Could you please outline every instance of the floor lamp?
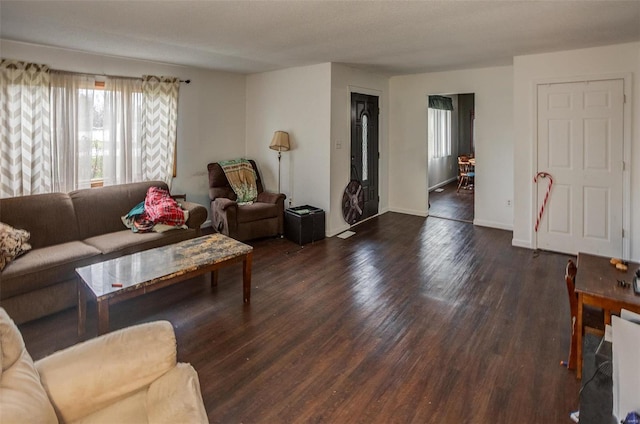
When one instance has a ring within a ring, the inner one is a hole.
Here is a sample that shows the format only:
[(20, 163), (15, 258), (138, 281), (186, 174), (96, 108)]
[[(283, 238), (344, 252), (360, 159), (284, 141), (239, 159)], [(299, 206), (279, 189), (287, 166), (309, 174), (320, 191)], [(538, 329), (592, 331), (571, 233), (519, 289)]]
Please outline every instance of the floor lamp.
[(288, 132), (280, 131), (276, 131), (272, 139), (271, 143), (269, 147), (270, 149), (278, 151), (278, 193), (281, 193), (280, 186), (280, 179), (281, 151), (287, 151), (290, 149), (289, 136)]

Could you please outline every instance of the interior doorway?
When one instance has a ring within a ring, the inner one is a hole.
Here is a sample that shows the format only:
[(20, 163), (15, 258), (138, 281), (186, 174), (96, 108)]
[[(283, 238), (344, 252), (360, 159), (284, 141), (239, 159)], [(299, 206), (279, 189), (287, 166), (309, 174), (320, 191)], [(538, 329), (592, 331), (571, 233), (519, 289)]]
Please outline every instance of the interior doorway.
[(429, 216), (468, 222), (473, 222), (474, 216), (475, 182), (475, 93), (462, 93), (458, 94), (432, 95), (428, 96), (428, 158)]

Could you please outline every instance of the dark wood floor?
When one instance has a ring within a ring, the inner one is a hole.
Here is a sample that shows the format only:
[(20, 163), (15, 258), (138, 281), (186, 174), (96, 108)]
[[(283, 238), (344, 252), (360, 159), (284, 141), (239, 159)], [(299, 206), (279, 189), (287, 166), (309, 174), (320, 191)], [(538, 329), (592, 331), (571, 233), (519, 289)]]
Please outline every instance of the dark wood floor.
[(442, 192), (431, 191), (429, 194), (429, 216), (455, 220), (472, 223), (474, 218), (474, 191), (462, 188), (456, 192), (458, 182), (454, 181), (442, 187)]
[[(219, 286), (211, 290), (207, 276), (114, 306), (111, 316), (114, 329), (157, 319), (169, 319), (176, 329), (179, 360), (192, 363), (198, 372), (210, 421), (226, 423), (356, 422), (373, 423), (567, 423), (570, 411), (577, 409), (579, 384), (574, 375), (558, 364), (567, 354), (569, 339), (569, 307), (562, 278), (567, 256), (511, 247), (511, 232), (477, 227), (455, 221), (387, 213), (355, 227), (356, 235), (344, 240), (333, 237), (302, 248), (282, 238), (254, 242), (252, 305), (242, 306), (241, 265), (221, 271)], [(21, 326), (29, 351), (36, 359), (77, 342), (75, 309)], [(95, 314), (90, 304), (89, 329), (95, 331)]]

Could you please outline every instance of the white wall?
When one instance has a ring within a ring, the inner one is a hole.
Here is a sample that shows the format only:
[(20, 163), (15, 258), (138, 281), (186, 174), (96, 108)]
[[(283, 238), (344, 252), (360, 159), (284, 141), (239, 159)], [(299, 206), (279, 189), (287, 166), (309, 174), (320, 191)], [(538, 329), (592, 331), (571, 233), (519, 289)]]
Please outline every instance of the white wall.
[(282, 153), (281, 172), (281, 191), (287, 195), (286, 205), (299, 206), (308, 204), (328, 211), (330, 207), (330, 113), (331, 109), (330, 94), (331, 63), (322, 64), (249, 75), (247, 79), (246, 130), (246, 156), (256, 160), (267, 191), (276, 192), (278, 184), (278, 168), (277, 153), (269, 148), (274, 131), (281, 130), (289, 133), (292, 150)]
[(209, 208), (207, 163), (244, 155), (245, 149), (245, 75), (213, 71), (189, 67), (115, 57), (4, 40), (0, 40), (0, 55), (4, 58), (47, 64), (51, 69), (98, 74), (139, 77), (146, 74), (172, 76), (192, 80), (191, 84), (181, 84), (180, 89), (177, 135), (178, 142), (177, 157), (177, 176), (172, 183), (172, 193), (187, 193), (187, 200), (199, 203)]
[(380, 120), (380, 176), (381, 212), (387, 211), (387, 114), (386, 110), (388, 88), (387, 77), (357, 70), (344, 65), (326, 63), (318, 65), (299, 67), (247, 76), (247, 156), (257, 160), (267, 191), (277, 191), (277, 153), (267, 148), (275, 130), (283, 130), (289, 132), (293, 150), (282, 153), (281, 174), (281, 189), (293, 206), (309, 204), (325, 210), (326, 235), (332, 236), (349, 227), (342, 217), (341, 204), (343, 191), (350, 178), (350, 91), (380, 96), (381, 115)]
[(640, 103), (640, 86), (637, 81), (640, 70), (640, 42), (619, 45), (525, 56), (514, 57), (514, 123), (516, 136), (515, 140), (513, 161), (518, 164), (514, 173), (515, 189), (514, 207), (515, 211), (513, 245), (535, 248), (533, 225), (536, 214), (533, 198), (533, 183), (535, 146), (534, 133), (536, 123), (534, 97), (537, 83), (556, 79), (595, 78), (602, 76), (631, 76), (625, 83), (625, 92), (628, 92), (625, 119), (631, 132), (626, 138), (630, 144), (631, 157), (624, 160), (630, 165), (626, 177), (631, 185), (630, 211), (630, 228), (625, 228), (626, 234), (631, 235), (629, 259), (640, 260), (640, 198), (638, 178), (640, 178), (640, 121), (637, 107)]
[(511, 230), (513, 223), (513, 208), (507, 205), (507, 201), (513, 199), (513, 141), (514, 137), (513, 120), (513, 67), (498, 67), (391, 77), (390, 82), (390, 100), (389, 139), (390, 150), (389, 177), (390, 208), (395, 211), (424, 216), (428, 214), (427, 125), (427, 95), (441, 93), (475, 93), (475, 154), (477, 159), (475, 183), (475, 224)]
[(342, 197), (346, 186), (350, 180), (351, 116), (351, 92), (379, 96), (379, 150), (380, 154), (379, 167), (379, 192), (380, 198), (379, 213), (387, 212), (389, 207), (388, 194), (388, 164), (389, 150), (388, 139), (389, 93), (387, 76), (363, 71), (341, 64), (332, 64), (331, 81), (331, 177), (330, 191), (331, 205), (327, 230), (329, 236), (337, 234), (349, 228), (342, 215)]

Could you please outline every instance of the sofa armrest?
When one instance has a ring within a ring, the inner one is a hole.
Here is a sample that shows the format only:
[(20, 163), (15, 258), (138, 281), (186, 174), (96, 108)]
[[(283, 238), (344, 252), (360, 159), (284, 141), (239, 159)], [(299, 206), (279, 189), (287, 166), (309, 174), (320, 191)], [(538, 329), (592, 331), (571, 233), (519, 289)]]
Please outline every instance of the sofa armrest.
[(286, 195), (281, 193), (272, 193), (264, 191), (260, 193), (259, 192), (257, 199), (258, 202), (265, 203), (277, 204), (278, 202), (282, 202), (283, 205), (286, 198)]
[(189, 217), (185, 224), (190, 228), (193, 228), (199, 230), (201, 226), (207, 219), (208, 212), (206, 207), (197, 203), (190, 202), (184, 201), (179, 202), (182, 208), (189, 211)]
[(55, 353), (35, 363), (45, 389), (61, 421), (72, 422), (90, 414), (146, 386), (176, 366), (176, 340), (172, 325), (166, 321), (158, 321), (126, 328), (87, 341)]
[(198, 423), (208, 423), (208, 417), (203, 403), (197, 371), (190, 364), (179, 363), (173, 369), (162, 376), (151, 384), (148, 391), (146, 401), (149, 424)]

